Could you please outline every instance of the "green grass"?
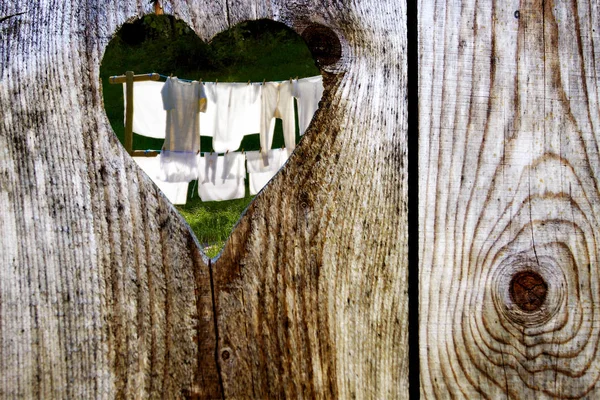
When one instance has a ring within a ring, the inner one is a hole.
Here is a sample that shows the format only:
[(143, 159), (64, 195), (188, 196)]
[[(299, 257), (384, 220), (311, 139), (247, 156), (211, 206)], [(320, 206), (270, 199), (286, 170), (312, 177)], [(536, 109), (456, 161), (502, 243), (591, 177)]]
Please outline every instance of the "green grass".
[[(186, 220), (196, 235), (207, 255), (212, 258), (216, 256), (220, 251), (229, 235), (233, 227), (239, 219), (241, 214), (255, 196), (247, 196), (242, 199), (218, 202), (202, 202), (195, 192), (193, 197), (188, 199), (187, 205), (177, 206), (178, 210)], [(194, 187), (193, 183), (190, 187)]]
[[(147, 15), (131, 24), (125, 24), (111, 41), (108, 46), (103, 59), (100, 72), (102, 83), (105, 109), (113, 130), (123, 144), (124, 136), (123, 94), (122, 85), (111, 85), (108, 81), (110, 76), (123, 74), (129, 70), (139, 73), (155, 72), (187, 79), (201, 79), (207, 82), (217, 80), (221, 82), (272, 81), (284, 80), (294, 77), (316, 76), (320, 73), (304, 41), (293, 31), (281, 24), (266, 20), (244, 22), (212, 39), (210, 43), (203, 43), (185, 23), (168, 16)], [(192, 181), (188, 194), (188, 204), (176, 207), (189, 224), (209, 257), (215, 257), (220, 251), (236, 222), (254, 196), (250, 196), (237, 200), (217, 202), (202, 202), (197, 195), (197, 185)], [(134, 149), (161, 149), (164, 139), (154, 139), (134, 134)], [(259, 150), (259, 134), (245, 136), (240, 147), (246, 150)], [(277, 120), (272, 148), (282, 147), (284, 143), (281, 122)], [(212, 149), (212, 137), (201, 137), (201, 150)]]

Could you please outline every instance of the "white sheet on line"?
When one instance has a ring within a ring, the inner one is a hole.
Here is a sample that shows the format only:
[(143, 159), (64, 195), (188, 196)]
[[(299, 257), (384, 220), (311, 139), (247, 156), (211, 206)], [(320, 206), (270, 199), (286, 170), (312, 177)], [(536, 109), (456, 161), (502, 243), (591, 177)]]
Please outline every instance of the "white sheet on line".
[(245, 178), (246, 171), (245, 164), (245, 157), (243, 153), (239, 152), (231, 152), (224, 155), (224, 163), (223, 172), (221, 178), (224, 179), (232, 179)]
[[(165, 138), (167, 114), (163, 106), (161, 91), (165, 82), (151, 81), (136, 82), (133, 86), (133, 104), (134, 108), (133, 119), (133, 132), (144, 136), (161, 139)], [(123, 94), (125, 111), (127, 106), (126, 101), (126, 86), (124, 82), (123, 87)]]
[(269, 166), (277, 166), (277, 168), (263, 172), (257, 172), (249, 173), (249, 183), (250, 195), (255, 195), (263, 189), (266, 184), (270, 181), (277, 172), (286, 162), (288, 158), (288, 151), (285, 149), (274, 149), (267, 153), (271, 161)]
[(211, 155), (199, 157), (198, 166), (199, 172), (198, 193), (202, 201), (220, 201), (237, 199), (245, 197), (245, 174), (241, 177), (233, 179), (223, 179), (224, 160), (224, 156), (217, 156), (216, 153)]
[(174, 183), (161, 181), (158, 177), (161, 173), (160, 168), (160, 161), (158, 157), (132, 157), (137, 164), (150, 178), (158, 187), (169, 200), (172, 204), (186, 204), (188, 188), (188, 182), (180, 182)]
[[(280, 155), (280, 152), (275, 150), (282, 150), (280, 149), (276, 149), (274, 150), (270, 150), (265, 153), (261, 153), (258, 151), (249, 151), (245, 153), (246, 156), (248, 173), (259, 173), (277, 171), (280, 167), (279, 159)], [(266, 165), (264, 162), (265, 158), (268, 159), (268, 163)]]

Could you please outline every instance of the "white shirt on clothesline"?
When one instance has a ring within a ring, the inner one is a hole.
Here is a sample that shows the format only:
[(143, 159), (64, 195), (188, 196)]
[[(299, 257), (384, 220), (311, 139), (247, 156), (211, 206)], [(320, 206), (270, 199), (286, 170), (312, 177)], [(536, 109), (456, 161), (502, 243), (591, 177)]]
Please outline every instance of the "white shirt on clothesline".
[(200, 150), (199, 119), (199, 113), (206, 111), (206, 97), (203, 85), (196, 81), (186, 82), (173, 78), (168, 78), (161, 91), (164, 109), (167, 113), (167, 119), (165, 141), (160, 155), (161, 167), (163, 173), (162, 180), (170, 182), (188, 182), (198, 178), (197, 155)]

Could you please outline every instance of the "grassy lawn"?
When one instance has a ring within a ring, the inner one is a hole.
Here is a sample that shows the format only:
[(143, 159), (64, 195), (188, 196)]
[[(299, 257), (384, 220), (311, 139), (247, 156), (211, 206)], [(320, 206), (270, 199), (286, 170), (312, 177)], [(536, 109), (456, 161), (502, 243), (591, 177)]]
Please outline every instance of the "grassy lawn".
[[(124, 141), (123, 86), (109, 84), (108, 77), (115, 75), (121, 75), (130, 69), (137, 74), (155, 72), (165, 75), (172, 75), (187, 79), (201, 79), (207, 82), (217, 80), (221, 82), (274, 81), (318, 75), (319, 71), (305, 43), (297, 34), (281, 24), (266, 20), (244, 22), (231, 29), (216, 36), (208, 43), (202, 42), (186, 24), (169, 16), (147, 15), (133, 23), (124, 25), (110, 43), (103, 58), (100, 72), (103, 88), (104, 106), (112, 127), (120, 141)], [(186, 206), (176, 206), (193, 230), (210, 258), (218, 254), (236, 222), (253, 197), (248, 195), (243, 199), (218, 202), (202, 202), (198, 196), (196, 182), (191, 182)], [(163, 141), (134, 134), (134, 149), (160, 149)], [(240, 147), (246, 150), (259, 150), (259, 134), (245, 136)], [(281, 122), (277, 120), (272, 148), (278, 148), (284, 145)], [(201, 150), (212, 149), (212, 137), (201, 137)]]

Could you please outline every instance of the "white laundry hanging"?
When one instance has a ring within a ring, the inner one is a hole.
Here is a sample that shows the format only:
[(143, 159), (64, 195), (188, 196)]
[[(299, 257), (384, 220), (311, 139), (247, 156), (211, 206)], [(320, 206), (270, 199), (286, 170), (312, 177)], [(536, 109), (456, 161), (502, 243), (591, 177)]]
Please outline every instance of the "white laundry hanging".
[[(275, 149), (267, 152), (270, 161), (268, 166), (260, 168), (260, 162), (263, 158), (259, 156), (259, 160), (255, 162), (247, 158), (248, 162), (249, 180), (249, 189), (251, 195), (256, 195), (273, 177), (277, 172), (286, 162), (288, 158), (288, 151), (285, 149)], [(255, 172), (250, 172), (250, 164), (255, 164), (251, 169)], [(250, 156), (254, 158), (254, 155)]]
[(259, 84), (235, 83), (222, 83), (206, 82), (205, 86), (208, 102), (208, 109), (200, 124), (200, 135), (213, 137), (213, 150), (220, 153), (237, 150), (240, 146), (242, 140), (245, 135), (259, 133), (260, 129), (260, 92), (261, 88)]
[[(277, 171), (280, 167), (279, 159), (280, 153), (279, 151), (268, 151), (262, 154), (258, 151), (248, 151), (245, 153), (246, 157), (248, 173), (259, 173)], [(265, 155), (267, 157), (268, 163), (263, 163)], [(280, 150), (279, 148), (274, 150)]]
[(246, 171), (245, 164), (245, 157), (243, 153), (239, 152), (229, 152), (224, 155), (224, 165), (222, 174), (221, 179), (232, 179), (245, 178)]
[(170, 182), (188, 182), (198, 178), (197, 155), (200, 150), (199, 119), (199, 113), (206, 111), (206, 98), (203, 85), (196, 81), (190, 82), (184, 82), (175, 78), (168, 78), (161, 91), (164, 108), (167, 112), (167, 120), (165, 140), (160, 156), (161, 168), (163, 173), (162, 180)]
[[(282, 119), (284, 140), (286, 148), (292, 151), (295, 149), (295, 122), (294, 103), (292, 93), (292, 83), (289, 81), (281, 82), (265, 82), (262, 87), (261, 96), (261, 114), (260, 137), (260, 145), (263, 153), (271, 148), (275, 124), (275, 118)], [(266, 165), (269, 161), (265, 158), (264, 162)]]
[[(148, 81), (136, 82), (133, 86), (133, 104), (134, 110), (132, 123), (134, 132), (140, 135), (160, 139), (165, 138), (166, 123), (167, 115), (163, 106), (163, 102), (161, 96), (161, 91), (164, 85), (164, 82)], [(127, 84), (123, 83), (123, 94), (125, 110), (127, 106), (126, 85)], [(123, 116), (127, 115), (125, 111)]]
[(317, 109), (324, 90), (322, 76), (318, 74), (318, 76), (298, 79), (293, 81), (293, 96), (297, 99), (298, 111), (298, 122), (300, 135), (304, 134), (314, 115)]
[(199, 157), (198, 163), (199, 167), (198, 193), (202, 201), (218, 201), (238, 199), (245, 197), (245, 168), (242, 173), (239, 173), (237, 178), (229, 179), (223, 179), (224, 171), (224, 165), (225, 157), (214, 154)]
[(145, 172), (164, 194), (172, 204), (186, 204), (189, 182), (180, 182), (174, 183), (161, 181), (158, 177), (160, 176), (161, 172), (160, 165), (160, 161), (158, 157), (133, 157), (134, 160), (141, 169)]

